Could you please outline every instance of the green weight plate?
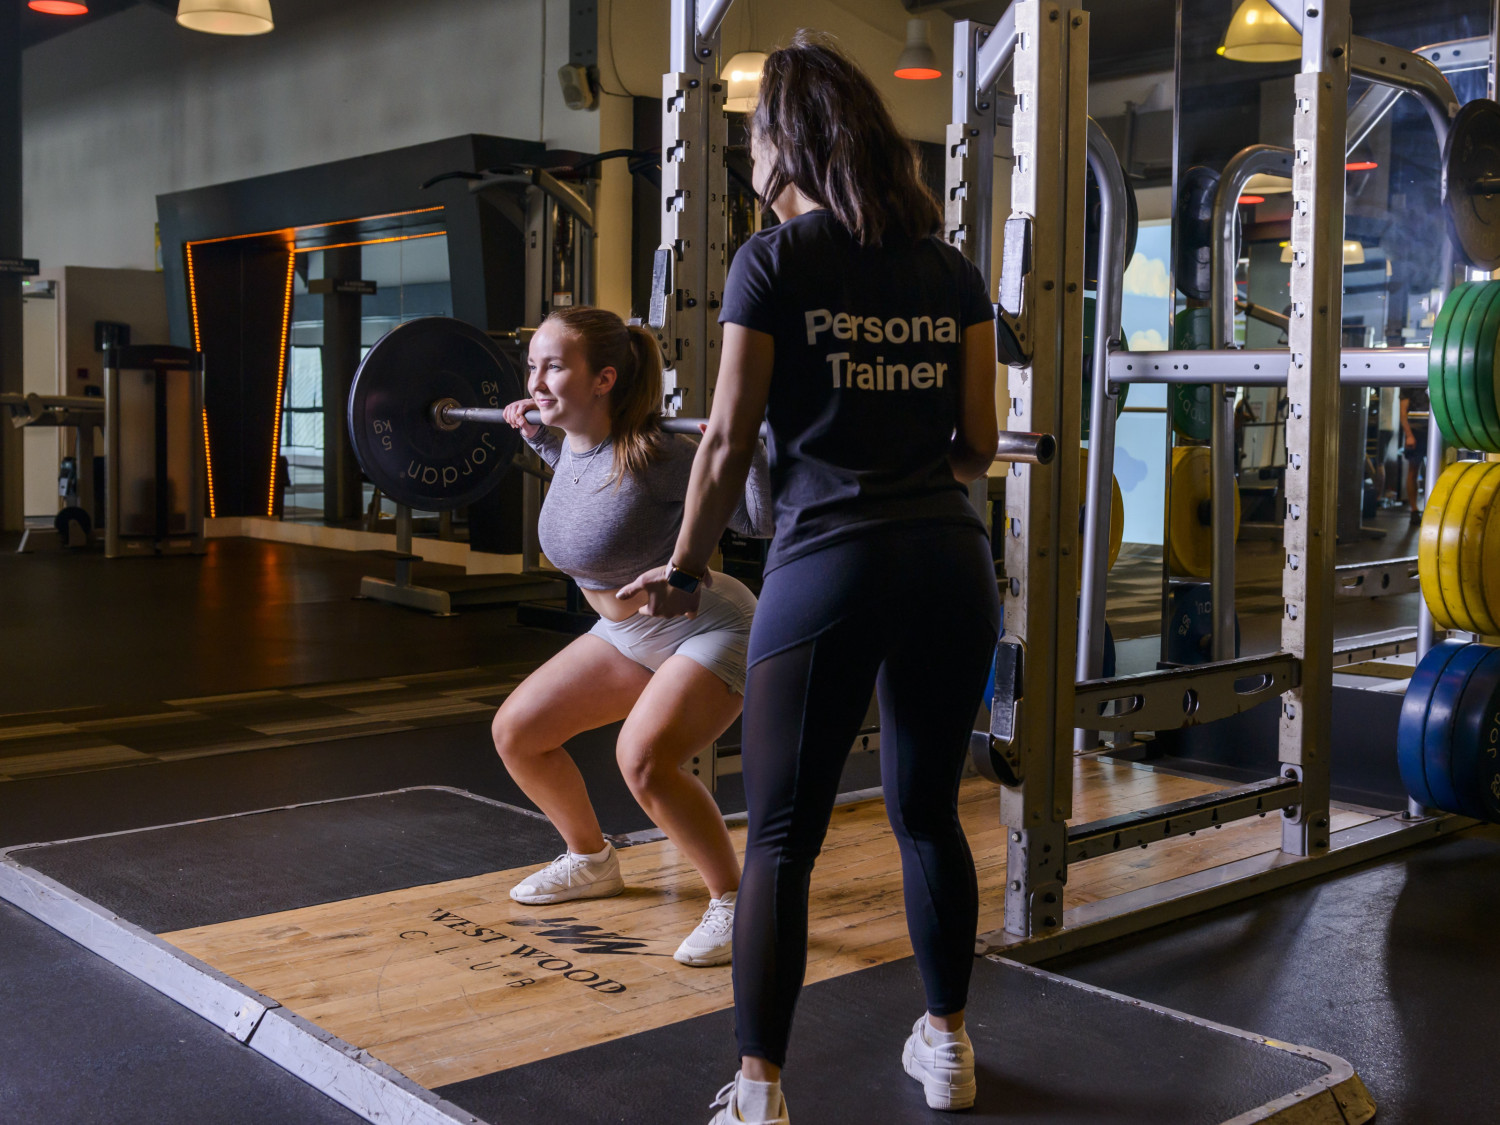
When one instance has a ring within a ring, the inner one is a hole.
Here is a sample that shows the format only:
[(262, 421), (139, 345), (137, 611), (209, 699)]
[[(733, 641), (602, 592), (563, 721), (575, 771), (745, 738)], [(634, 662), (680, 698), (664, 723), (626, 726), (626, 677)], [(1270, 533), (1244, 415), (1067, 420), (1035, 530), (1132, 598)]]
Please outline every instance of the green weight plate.
[(1437, 552), (1437, 571), (1443, 601), (1453, 625), (1468, 632), (1482, 632), (1469, 608), (1460, 565), (1460, 549), (1469, 507), (1476, 487), (1483, 478), (1478, 462), (1459, 462), (1448, 471), (1454, 473), (1455, 481), (1443, 505)]
[(1485, 325), (1495, 294), (1495, 286), (1482, 283), (1475, 286), (1476, 294), (1469, 307), (1469, 312), (1461, 339), (1458, 365), (1445, 371), (1449, 412), (1453, 416), (1456, 428), (1463, 437), (1465, 448), (1480, 449), (1489, 441), (1479, 407), (1477, 362), (1484, 335)]
[(1496, 506), (1496, 495), (1500, 488), (1500, 464), (1477, 463), (1468, 475), (1474, 478), (1475, 485), (1464, 513), (1459, 548), (1459, 583), (1466, 607), (1478, 633), (1488, 636), (1500, 636), (1500, 625), (1489, 602), (1484, 582), (1485, 572), (1500, 567), (1500, 558), (1487, 556), (1485, 550), (1486, 531)]
[(1443, 431), (1444, 436), (1451, 439), (1452, 430), (1447, 411), (1444, 378), (1444, 360), (1450, 348), (1456, 348), (1462, 322), (1456, 319), (1459, 309), (1474, 287), (1472, 283), (1465, 282), (1455, 286), (1444, 301), (1435, 321), (1429, 348), (1428, 373), (1428, 386), (1431, 405), (1431, 419)]
[(1458, 379), (1472, 311), (1482, 291), (1479, 286), (1469, 282), (1459, 300), (1442, 353), (1440, 382), (1442, 407), (1440, 416), (1436, 404), (1438, 396), (1433, 396), (1433, 418), (1437, 420), (1449, 444), (1468, 448), (1472, 441), (1463, 415), (1461, 398), (1458, 389)]
[(1497, 401), (1497, 338), (1500, 334), (1500, 283), (1488, 282), (1484, 286), (1491, 296), (1481, 325), (1471, 381), (1468, 390), (1475, 403), (1471, 419), (1477, 419), (1471, 427), (1475, 432), (1476, 439), (1483, 439), (1482, 449), (1487, 452), (1500, 452), (1500, 405)]

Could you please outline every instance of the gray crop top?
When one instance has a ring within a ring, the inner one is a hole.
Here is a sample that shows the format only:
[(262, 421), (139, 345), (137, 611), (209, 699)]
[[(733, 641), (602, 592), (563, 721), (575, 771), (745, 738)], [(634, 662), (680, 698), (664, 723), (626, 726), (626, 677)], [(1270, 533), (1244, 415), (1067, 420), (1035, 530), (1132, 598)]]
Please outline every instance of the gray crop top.
[[(664, 457), (651, 463), (640, 483), (627, 476), (616, 490), (612, 472), (613, 451), (608, 440), (595, 450), (576, 455), (557, 432), (544, 427), (527, 443), (555, 470), (539, 518), (540, 547), (552, 564), (573, 578), (584, 589), (605, 590), (623, 587), (644, 572), (669, 562), (680, 530), (686, 493), (697, 443), (681, 435), (663, 435)], [(757, 447), (743, 499), (728, 523), (738, 534), (767, 539), (773, 532), (768, 461), (763, 447)]]

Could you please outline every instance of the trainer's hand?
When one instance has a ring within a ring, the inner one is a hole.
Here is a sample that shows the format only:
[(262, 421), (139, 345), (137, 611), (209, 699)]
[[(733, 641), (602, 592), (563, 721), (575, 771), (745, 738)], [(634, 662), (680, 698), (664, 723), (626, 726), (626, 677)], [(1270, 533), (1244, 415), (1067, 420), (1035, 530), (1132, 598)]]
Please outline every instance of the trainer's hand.
[(689, 593), (669, 584), (666, 579), (667, 567), (659, 567), (644, 573), (635, 580), (618, 590), (615, 596), (622, 601), (628, 601), (643, 593), (647, 595), (647, 600), (637, 611), (644, 615), (667, 618), (684, 616), (690, 619), (696, 616), (699, 606), (702, 589), (711, 585), (711, 574), (706, 573), (697, 590)]
[(537, 408), (535, 400), (530, 398), (513, 401), (504, 408), (503, 415), (506, 422), (514, 428), (518, 430), (527, 438), (534, 438), (542, 427), (532, 425), (526, 421), (525, 414), (529, 411)]

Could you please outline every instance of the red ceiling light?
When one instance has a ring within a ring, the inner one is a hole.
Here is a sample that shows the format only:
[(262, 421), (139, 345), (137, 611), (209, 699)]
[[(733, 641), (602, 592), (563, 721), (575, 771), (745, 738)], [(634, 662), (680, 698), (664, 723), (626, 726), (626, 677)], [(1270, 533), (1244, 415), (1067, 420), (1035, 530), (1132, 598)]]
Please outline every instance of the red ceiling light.
[(1371, 171), (1378, 168), (1378, 163), (1374, 161), (1359, 161), (1346, 163), (1346, 172), (1358, 172)]
[(81, 0), (28, 0), (28, 8), (45, 14), (67, 16), (87, 15), (89, 10), (87, 4)]
[(1265, 197), (1257, 195), (1247, 195), (1240, 195), (1237, 202), (1241, 205), (1251, 205), (1260, 204), (1265, 202)]

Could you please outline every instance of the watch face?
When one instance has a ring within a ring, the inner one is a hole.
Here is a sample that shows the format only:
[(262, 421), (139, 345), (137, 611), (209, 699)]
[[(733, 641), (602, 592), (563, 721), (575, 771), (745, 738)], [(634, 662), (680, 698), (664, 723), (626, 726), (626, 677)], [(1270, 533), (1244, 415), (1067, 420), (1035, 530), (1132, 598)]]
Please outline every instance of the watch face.
[(674, 566), (669, 566), (667, 577), (668, 584), (686, 592), (693, 592), (698, 586), (700, 579), (690, 575)]

